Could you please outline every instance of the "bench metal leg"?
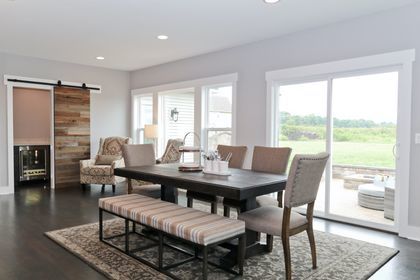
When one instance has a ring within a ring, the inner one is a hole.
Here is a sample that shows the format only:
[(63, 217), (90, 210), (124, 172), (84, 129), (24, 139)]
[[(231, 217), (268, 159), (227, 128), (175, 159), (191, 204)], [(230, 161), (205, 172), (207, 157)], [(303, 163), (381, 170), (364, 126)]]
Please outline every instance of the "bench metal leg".
[(102, 194), (105, 190), (105, 184), (102, 184), (101, 190)]
[(129, 227), (129, 220), (127, 219), (125, 219), (125, 251), (128, 255), (129, 253), (129, 232), (130, 234)]
[(99, 240), (102, 241), (103, 239), (103, 211), (100, 207), (99, 209)]
[(208, 247), (206, 246), (204, 246), (202, 251), (203, 257), (203, 280), (207, 280), (208, 278)]
[(213, 214), (217, 214), (217, 202), (212, 202), (211, 205), (211, 213)]
[(240, 237), (239, 236), (238, 249), (238, 261), (239, 275), (243, 276), (243, 270), (245, 258), (246, 248), (246, 236), (245, 234)]
[(112, 192), (115, 193), (116, 189), (116, 185), (112, 185)]
[(163, 256), (164, 244), (163, 240), (164, 238), (162, 232), (159, 232), (158, 237), (159, 235), (159, 240), (158, 255), (159, 253), (158, 260), (158, 265), (159, 269), (162, 269), (163, 267)]
[(135, 233), (136, 231), (136, 224), (133, 220), (132, 225), (132, 232)]

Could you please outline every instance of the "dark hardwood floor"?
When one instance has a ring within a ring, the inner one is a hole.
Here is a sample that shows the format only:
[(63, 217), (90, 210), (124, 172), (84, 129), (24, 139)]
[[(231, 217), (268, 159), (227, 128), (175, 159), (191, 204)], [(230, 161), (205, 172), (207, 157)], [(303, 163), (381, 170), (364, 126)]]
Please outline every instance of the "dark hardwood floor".
[[(101, 193), (101, 186), (93, 186), (84, 192), (78, 187), (53, 191), (47, 188), (37, 187), (23, 187), (14, 195), (0, 196), (0, 279), (106, 279), (102, 275), (43, 235), (47, 231), (94, 222), (98, 220), (97, 201), (99, 197), (112, 196), (111, 187), (107, 187), (105, 193)], [(400, 253), (378, 271), (371, 279), (420, 279), (420, 242), (411, 241), (397, 237), (396, 235), (353, 226), (324, 220), (316, 219), (315, 229), (391, 247), (398, 249)], [(117, 187), (117, 194), (125, 193), (125, 187)]]

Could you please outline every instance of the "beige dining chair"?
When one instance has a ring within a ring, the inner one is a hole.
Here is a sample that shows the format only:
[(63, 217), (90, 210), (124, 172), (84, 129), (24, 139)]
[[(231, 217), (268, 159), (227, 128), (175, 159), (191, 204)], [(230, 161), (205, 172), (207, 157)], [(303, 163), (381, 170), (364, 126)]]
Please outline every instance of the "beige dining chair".
[[(242, 168), (245, 158), (247, 150), (247, 146), (238, 146), (218, 145), (217, 150), (222, 159), (225, 159), (230, 153), (232, 154), (231, 158), (229, 162), (229, 168)], [(199, 192), (187, 191), (187, 206), (191, 208), (193, 207), (193, 199), (206, 202), (211, 204), (211, 213), (217, 214), (217, 207), (219, 200), (217, 196), (198, 193)]]
[[(286, 272), (286, 279), (291, 280), (291, 257), (289, 237), (304, 231), (306, 231), (309, 239), (312, 258), (312, 266), (314, 270), (317, 266), (315, 238), (313, 231), (313, 214), (314, 206), (320, 182), (327, 162), (329, 157), (329, 153), (320, 153), (315, 155), (296, 155), (293, 160), (290, 170), (285, 191), (284, 208), (273, 206), (264, 206), (239, 214), (238, 219), (245, 221), (247, 229), (258, 232), (267, 234), (267, 244), (273, 244), (273, 236), (280, 236), (282, 240)], [(292, 210), (293, 207), (298, 207), (307, 204), (307, 208), (306, 217)]]
[[(156, 163), (154, 148), (153, 144), (141, 144), (137, 145), (123, 145), (122, 152), (126, 167), (155, 165)], [(155, 198), (161, 198), (161, 186), (147, 182), (136, 180), (128, 179), (128, 193), (135, 193)]]
[[(253, 171), (260, 172), (278, 174), (284, 174), (286, 171), (292, 149), (288, 147), (271, 147), (255, 146), (253, 151), (252, 166), (251, 168)], [(283, 192), (281, 191), (277, 193), (277, 199), (267, 196), (261, 196), (257, 197), (257, 205), (258, 207), (266, 205), (273, 205), (281, 207), (282, 203)], [(233, 208), (237, 209), (239, 215), (240, 210), (239, 205), (236, 205), (235, 202), (228, 199), (224, 199), (224, 215), (229, 218), (230, 214), (230, 209)]]

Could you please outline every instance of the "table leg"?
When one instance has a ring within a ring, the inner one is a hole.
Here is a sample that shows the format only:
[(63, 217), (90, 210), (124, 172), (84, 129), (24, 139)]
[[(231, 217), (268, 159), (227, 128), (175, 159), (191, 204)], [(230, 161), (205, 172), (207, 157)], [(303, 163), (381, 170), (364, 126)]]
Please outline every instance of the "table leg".
[(161, 185), (161, 200), (170, 202), (174, 203), (178, 203), (177, 191), (178, 190), (174, 187), (163, 185)]
[[(258, 233), (250, 230), (246, 230), (246, 258), (248, 258), (259, 254), (268, 252), (268, 248), (267, 248), (266, 244), (261, 244), (258, 239)], [(221, 259), (221, 264), (227, 267), (233, 267), (236, 263), (238, 251), (237, 250), (237, 243), (227, 243), (222, 246), (231, 250), (231, 251)], [(228, 201), (229, 205), (236, 205), (236, 207), (241, 209), (241, 212), (249, 211), (256, 208), (257, 206), (256, 202), (256, 198), (250, 198), (250, 199), (239, 201), (234, 201), (230, 200)]]

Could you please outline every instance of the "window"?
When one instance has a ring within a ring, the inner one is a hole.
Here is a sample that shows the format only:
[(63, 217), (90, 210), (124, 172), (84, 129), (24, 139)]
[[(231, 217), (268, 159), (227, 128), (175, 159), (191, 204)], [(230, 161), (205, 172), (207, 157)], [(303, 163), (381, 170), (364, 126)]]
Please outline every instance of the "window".
[[(135, 143), (144, 143), (149, 141), (144, 138), (144, 124), (158, 124), (159, 136), (157, 140), (157, 157), (162, 155), (169, 139), (182, 138), (189, 132), (194, 132), (202, 138), (200, 145), (206, 150), (216, 148), (218, 144), (224, 144), (231, 145), (235, 143), (235, 94), (237, 74), (225, 75), (146, 88), (132, 91), (133, 100), (132, 113), (132, 137)], [(195, 145), (193, 137), (187, 137), (186, 145)]]
[(141, 144), (145, 143), (144, 134), (144, 125), (153, 123), (153, 95), (149, 94), (144, 95), (139, 95), (134, 98), (134, 116), (133, 123), (135, 132), (133, 136), (133, 141), (136, 143), (141, 143)]
[[(194, 131), (195, 116), (194, 99), (195, 101), (194, 95), (195, 93), (194, 88), (188, 88), (174, 91), (167, 93), (165, 92), (159, 93), (159, 139), (158, 143), (159, 147), (158, 152), (159, 155), (163, 154), (167, 142), (171, 139), (183, 139), (186, 133)], [(192, 137), (185, 140), (187, 141), (186, 145), (194, 145)], [(171, 114), (176, 111), (177, 115)]]
[(233, 88), (232, 84), (226, 84), (224, 85), (203, 87), (204, 97), (205, 95), (204, 112), (204, 122), (203, 135), (206, 145), (206, 150), (215, 150), (219, 144), (230, 145), (232, 144), (232, 106)]

